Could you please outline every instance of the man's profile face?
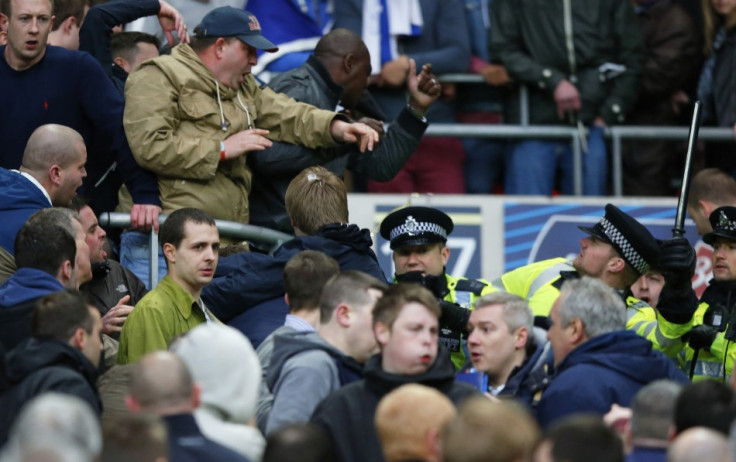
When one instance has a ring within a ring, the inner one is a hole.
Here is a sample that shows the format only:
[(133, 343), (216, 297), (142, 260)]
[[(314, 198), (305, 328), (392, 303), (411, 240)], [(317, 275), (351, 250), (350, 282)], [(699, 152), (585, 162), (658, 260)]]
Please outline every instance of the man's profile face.
[(219, 235), (216, 227), (205, 223), (196, 223), (192, 221), (186, 221), (184, 228), (184, 238), (176, 249), (170, 244), (164, 244), (169, 247), (165, 250), (166, 257), (169, 261), (169, 273), (184, 289), (191, 293), (197, 293), (212, 280), (217, 265), (220, 244)]
[(610, 244), (599, 239), (593, 236), (588, 236), (580, 240), (581, 251), (575, 258), (573, 262), (573, 267), (582, 275), (596, 278), (600, 278), (606, 268), (608, 263), (615, 255), (613, 248)]
[(404, 305), (390, 329), (379, 322), (375, 327), (376, 337), (381, 347), (384, 370), (390, 373), (402, 375), (417, 375), (426, 372), (435, 362), (438, 352), (438, 336), (439, 326), (438, 317), (422, 304), (417, 302), (410, 302)]
[(100, 354), (103, 349), (101, 337), (102, 323), (99, 311), (94, 306), (87, 306), (93, 319), (92, 331), (88, 334), (86, 342), (82, 349), (83, 354), (95, 367), (99, 367)]
[(72, 222), (75, 229), (75, 233), (76, 255), (74, 271), (75, 276), (74, 280), (76, 284), (76, 288), (92, 279), (92, 275), (90, 257), (90, 251), (86, 241), (86, 234), (79, 220), (73, 219)]
[(218, 79), (224, 84), (233, 89), (239, 88), (245, 81), (245, 77), (251, 73), (251, 68), (256, 65), (258, 60), (256, 49), (237, 39), (224, 40), (226, 41), (222, 44), (221, 59), (221, 72), (219, 72)]
[(550, 312), (549, 319), (551, 324), (546, 336), (550, 342), (554, 355), (554, 362), (555, 366), (560, 364), (573, 348), (568, 339), (570, 324), (562, 325), (561, 318), (559, 312), (559, 307), (568, 294), (564, 294), (557, 298)]
[(39, 62), (44, 57), (48, 37), (53, 25), (52, 7), (49, 0), (10, 0), (11, 10), (9, 14), (7, 28), (7, 39), (8, 43), (4, 55), (6, 60), (11, 67), (16, 70), (24, 70)]
[(86, 235), (86, 242), (89, 248), (90, 258), (91, 263), (103, 263), (107, 257), (107, 253), (104, 249), (106, 234), (105, 230), (99, 226), (97, 218), (92, 210), (89, 206), (85, 206), (80, 209), (79, 214), (82, 225)]
[(704, 212), (700, 205), (694, 206), (687, 205), (687, 209), (688, 213), (696, 226), (697, 234), (700, 236), (712, 231), (712, 228), (708, 218)]
[(56, 199), (54, 205), (63, 206), (67, 206), (72, 199), (76, 196), (77, 189), (82, 186), (83, 180), (87, 175), (85, 166), (87, 159), (87, 153), (83, 142), (78, 142), (76, 148), (78, 154), (77, 158), (68, 165), (60, 168), (58, 190), (54, 195)]
[(372, 310), (376, 302), (382, 295), (381, 291), (374, 289), (369, 289), (366, 291), (369, 298), (365, 304), (353, 307), (353, 322), (350, 328), (351, 330), (349, 341), (351, 345), (351, 356), (359, 362), (364, 363), (374, 354), (378, 352), (377, 345), (372, 326), (373, 321)]
[(367, 48), (355, 54), (353, 66), (346, 78), (342, 83), (343, 91), (341, 95), (341, 104), (347, 109), (354, 109), (357, 105), (367, 85), (368, 78), (371, 73), (371, 68), (370, 57)]
[(435, 244), (412, 245), (401, 246), (394, 250), (393, 255), (396, 275), (401, 275), (410, 272), (421, 272), (424, 276), (428, 275), (439, 276), (444, 273), (444, 268), (449, 258), (450, 253), (449, 249), (443, 243), (433, 243)]
[(716, 281), (732, 281), (736, 280), (736, 241), (734, 241), (718, 237), (714, 240), (712, 257), (713, 263), (713, 276)]

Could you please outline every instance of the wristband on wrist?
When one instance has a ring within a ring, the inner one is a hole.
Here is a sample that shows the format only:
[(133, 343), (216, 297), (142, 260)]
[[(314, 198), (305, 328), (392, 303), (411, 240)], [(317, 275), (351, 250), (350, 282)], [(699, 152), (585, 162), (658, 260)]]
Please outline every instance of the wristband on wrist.
[(222, 162), (226, 160), (226, 152), (225, 145), (224, 141), (220, 141), (220, 162)]

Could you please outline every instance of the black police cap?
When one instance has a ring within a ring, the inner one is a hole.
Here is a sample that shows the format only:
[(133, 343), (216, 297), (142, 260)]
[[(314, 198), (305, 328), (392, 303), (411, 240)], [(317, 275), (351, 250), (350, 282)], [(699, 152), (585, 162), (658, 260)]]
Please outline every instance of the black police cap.
[(613, 246), (626, 262), (640, 274), (646, 273), (652, 265), (656, 265), (659, 253), (659, 246), (656, 240), (646, 228), (632, 217), (622, 211), (612, 204), (607, 204), (605, 208), (605, 216), (593, 227), (578, 226), (581, 230)]
[(443, 212), (435, 208), (416, 206), (411, 206), (394, 211), (385, 217), (380, 226), (380, 233), (383, 238), (390, 241), (390, 246), (392, 250), (402, 246), (413, 245), (423, 245), (447, 241), (447, 236), (452, 232), (454, 225), (450, 217)]
[(713, 231), (705, 234), (703, 237), (703, 241), (712, 246), (716, 237), (718, 237), (733, 241), (736, 241), (736, 207), (728, 206), (724, 206), (716, 209), (710, 214), (709, 219)]

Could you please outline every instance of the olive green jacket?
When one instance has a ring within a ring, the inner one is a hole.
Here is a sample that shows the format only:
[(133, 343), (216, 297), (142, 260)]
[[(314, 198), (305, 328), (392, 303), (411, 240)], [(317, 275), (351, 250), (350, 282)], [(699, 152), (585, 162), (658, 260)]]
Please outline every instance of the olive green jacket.
[(248, 195), (251, 188), (251, 173), (246, 165), (244, 155), (220, 163), (220, 142), (240, 131), (253, 127), (270, 130), (269, 139), (304, 145), (310, 148), (337, 145), (330, 132), (330, 124), (337, 114), (301, 103), (267, 89), (261, 89), (250, 73), (236, 91), (219, 82), (188, 44), (182, 44), (174, 48), (170, 56), (162, 56), (146, 62), (127, 79), (124, 127), (136, 162), (157, 174), (163, 213), (170, 213), (182, 207), (194, 207), (206, 210), (216, 218), (244, 223), (249, 221)]

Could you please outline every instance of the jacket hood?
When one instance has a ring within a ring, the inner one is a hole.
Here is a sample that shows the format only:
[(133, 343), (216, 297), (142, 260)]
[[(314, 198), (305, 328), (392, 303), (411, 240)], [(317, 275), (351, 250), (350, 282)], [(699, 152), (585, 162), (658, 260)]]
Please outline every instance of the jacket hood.
[(45, 367), (54, 366), (64, 366), (77, 371), (86, 377), (89, 382), (94, 385), (98, 375), (98, 370), (80, 351), (58, 340), (29, 338), (22, 342), (7, 354), (7, 377), (11, 383), (19, 383), (33, 373)]
[(412, 375), (399, 375), (386, 372), (382, 368), (382, 354), (377, 354), (370, 358), (365, 367), (364, 372), (365, 383), (367, 388), (380, 395), (386, 394), (402, 385), (409, 383), (416, 383), (437, 389), (446, 394), (451, 390), (455, 381), (455, 370), (450, 355), (447, 351), (440, 349), (437, 358), (430, 368), (422, 374)]
[(46, 272), (32, 268), (20, 268), (3, 284), (0, 287), (0, 307), (9, 307), (52, 293), (64, 290), (64, 286), (55, 278)]
[[(3, 199), (0, 209), (5, 211), (14, 210), (36, 210), (43, 208), (50, 207), (51, 205), (41, 191), (29, 180), (24, 177), (19, 173), (0, 168), (0, 191), (2, 191)], [(29, 194), (29, 191), (35, 191), (35, 194)]]
[(273, 390), (283, 367), (287, 360), (297, 354), (311, 350), (321, 350), (326, 352), (332, 356), (345, 357), (343, 353), (328, 343), (316, 332), (285, 332), (274, 337), (273, 353), (270, 366), (267, 371), (266, 380), (269, 389)]
[(685, 376), (675, 366), (671, 360), (662, 354), (653, 350), (651, 342), (641, 337), (635, 333), (629, 330), (612, 332), (596, 336), (584, 343), (569, 354), (558, 367), (558, 374), (578, 364), (598, 365), (616, 372), (638, 383), (647, 384), (655, 380), (665, 378), (678, 379)]
[(222, 420), (246, 424), (255, 414), (255, 408), (261, 380), (261, 367), (257, 355), (247, 338), (234, 328), (220, 324), (208, 323), (197, 326), (171, 345), (170, 350), (184, 361), (196, 382), (202, 386), (202, 407), (214, 409), (216, 414), (222, 416)]

